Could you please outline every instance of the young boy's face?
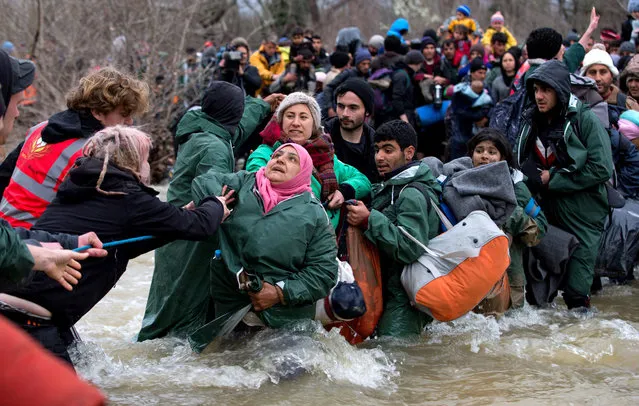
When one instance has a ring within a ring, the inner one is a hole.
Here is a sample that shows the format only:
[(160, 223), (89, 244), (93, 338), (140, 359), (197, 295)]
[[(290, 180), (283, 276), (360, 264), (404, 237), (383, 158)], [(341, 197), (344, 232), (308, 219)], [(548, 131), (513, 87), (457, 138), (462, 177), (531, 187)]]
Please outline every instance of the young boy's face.
[(454, 44), (445, 44), (442, 51), (444, 55), (448, 60), (454, 60), (455, 50), (456, 52)]
[(504, 25), (505, 24), (501, 21), (496, 21), (491, 24), (491, 26), (492, 28), (496, 30), (494, 31), (501, 32), (502, 29)]
[(294, 45), (298, 45), (302, 43), (304, 38), (302, 34), (297, 34), (292, 36), (292, 41)]
[(455, 41), (459, 41), (466, 40), (466, 37), (462, 31), (457, 31), (457, 30), (453, 32), (453, 37)]
[(458, 11), (457, 13), (456, 11), (456, 18), (459, 20), (461, 20), (467, 17), (462, 13)]

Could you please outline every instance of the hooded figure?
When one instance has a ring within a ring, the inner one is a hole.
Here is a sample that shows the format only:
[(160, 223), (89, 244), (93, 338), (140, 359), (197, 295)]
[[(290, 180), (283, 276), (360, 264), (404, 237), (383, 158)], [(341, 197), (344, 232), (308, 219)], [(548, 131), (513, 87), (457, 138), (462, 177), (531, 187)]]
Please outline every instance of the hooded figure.
[[(540, 66), (526, 80), (527, 93), (532, 105), (523, 112), (523, 118), (515, 148), (516, 163), (528, 177), (527, 184), (533, 194), (539, 193), (542, 208), (550, 223), (576, 236), (580, 243), (568, 265), (568, 274), (564, 288), (564, 299), (569, 308), (590, 306), (589, 294), (594, 275), (594, 267), (600, 240), (609, 206), (605, 184), (613, 174), (612, 154), (608, 134), (592, 111), (570, 93), (570, 73), (562, 62), (552, 60)], [(546, 103), (547, 112), (541, 112), (537, 104), (536, 89), (539, 93), (539, 100)], [(548, 93), (549, 88), (556, 96), (556, 104), (552, 108), (552, 96), (544, 100), (541, 95)]]
[(408, 33), (410, 29), (409, 23), (406, 19), (402, 18), (397, 18), (392, 24), (389, 30), (385, 36), (395, 36), (400, 38), (403, 44), (404, 42), (404, 35)]
[[(191, 186), (194, 178), (210, 170), (221, 174), (233, 172), (235, 166), (233, 149), (242, 145), (250, 135), (271, 111), (271, 106), (263, 100), (244, 95), (240, 88), (226, 82), (213, 81), (203, 97), (202, 108), (188, 111), (178, 125), (176, 140), (179, 147), (172, 180), (167, 191), (167, 201), (180, 208), (192, 201)], [(151, 287), (141, 330), (138, 337), (140, 341), (161, 337), (168, 334), (185, 335), (206, 316), (209, 300), (208, 290), (198, 288), (209, 286), (208, 262), (215, 249), (214, 243), (207, 241), (199, 242), (175, 241), (157, 250), (155, 254), (155, 268)]]
[[(256, 312), (254, 320), (269, 327), (278, 328), (299, 320), (312, 320), (315, 315), (315, 301), (325, 297), (337, 281), (337, 248), (334, 235), (326, 215), (320, 203), (309, 191), (313, 166), (310, 156), (303, 147), (295, 144), (284, 144), (275, 151), (266, 168), (254, 173), (242, 171), (236, 173), (222, 174), (211, 171), (193, 180), (193, 196), (195, 201), (219, 193), (225, 184), (234, 190), (237, 201), (232, 213), (224, 222), (218, 233), (218, 240), (213, 249), (220, 249), (221, 256), (209, 262), (210, 250), (204, 261), (210, 266), (210, 289), (216, 317), (234, 313), (252, 304)], [(211, 328), (215, 323), (213, 317), (207, 317), (201, 328), (188, 337), (193, 350), (200, 351), (215, 337)], [(292, 173), (290, 166), (277, 161), (289, 158), (285, 155), (278, 155), (284, 149), (293, 147), (299, 160), (299, 172), (287, 181), (276, 183), (272, 178), (277, 165), (279, 175)], [(259, 292), (246, 293), (240, 290), (237, 273), (243, 268), (246, 273), (261, 279), (263, 287)], [(277, 292), (277, 302), (259, 308), (255, 303), (256, 297), (267, 291)], [(208, 294), (207, 286), (194, 286), (194, 292)]]

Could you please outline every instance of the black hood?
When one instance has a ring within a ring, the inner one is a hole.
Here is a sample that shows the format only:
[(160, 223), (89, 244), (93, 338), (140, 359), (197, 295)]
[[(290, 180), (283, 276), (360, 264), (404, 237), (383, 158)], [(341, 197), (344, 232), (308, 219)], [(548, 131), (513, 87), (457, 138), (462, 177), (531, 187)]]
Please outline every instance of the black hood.
[(89, 138), (98, 131), (102, 130), (104, 127), (89, 111), (78, 111), (69, 109), (59, 113), (54, 114), (49, 120), (47, 125), (42, 133), (42, 138), (44, 142), (51, 144), (59, 143), (70, 139)]
[[(5, 105), (8, 105), (11, 97), (10, 91), (12, 87), (12, 69), (10, 59), (8, 55), (4, 50), (0, 50), (0, 87), (1, 97), (0, 104), (3, 100)], [(4, 117), (5, 110), (0, 105), (0, 117)]]
[[(97, 191), (96, 186), (103, 167), (103, 160), (94, 158), (88, 158), (84, 157), (77, 160), (75, 165), (69, 172), (65, 180), (61, 185), (57, 194), (57, 199), (64, 203), (81, 202), (92, 198), (101, 193)], [(132, 191), (142, 189), (153, 195), (158, 195), (156, 191), (146, 186), (139, 181), (135, 175), (128, 171), (120, 169), (119, 167), (109, 164), (104, 178), (100, 188), (105, 191), (112, 192), (119, 192), (128, 193)]]
[(536, 80), (544, 83), (555, 90), (558, 96), (559, 101), (561, 105), (561, 111), (565, 111), (569, 103), (571, 92), (570, 72), (564, 63), (557, 60), (551, 60), (539, 66), (526, 80), (526, 85), (528, 97), (535, 103), (535, 98), (533, 86)]
[(227, 82), (217, 81), (213, 81), (203, 96), (202, 105), (202, 111), (214, 119), (228, 131), (231, 136), (234, 134), (243, 114), (245, 101), (244, 91), (239, 87)]

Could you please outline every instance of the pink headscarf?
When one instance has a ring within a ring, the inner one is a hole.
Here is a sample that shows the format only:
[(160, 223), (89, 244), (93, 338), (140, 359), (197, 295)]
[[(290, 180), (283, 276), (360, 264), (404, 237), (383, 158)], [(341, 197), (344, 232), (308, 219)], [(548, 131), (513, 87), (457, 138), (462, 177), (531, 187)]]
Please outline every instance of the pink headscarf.
[(639, 137), (639, 126), (628, 120), (624, 119), (619, 119), (618, 122), (619, 130), (621, 133), (623, 135), (631, 141)]
[(300, 160), (300, 171), (295, 177), (288, 181), (276, 185), (272, 184), (265, 174), (266, 167), (262, 167), (256, 174), (256, 183), (259, 193), (263, 200), (265, 213), (267, 213), (281, 202), (289, 198), (304, 192), (311, 192), (311, 176), (313, 169), (313, 163), (311, 157), (304, 147), (294, 143), (288, 143), (282, 145), (274, 151), (274, 154), (283, 148), (288, 146), (292, 147), (296, 150)]

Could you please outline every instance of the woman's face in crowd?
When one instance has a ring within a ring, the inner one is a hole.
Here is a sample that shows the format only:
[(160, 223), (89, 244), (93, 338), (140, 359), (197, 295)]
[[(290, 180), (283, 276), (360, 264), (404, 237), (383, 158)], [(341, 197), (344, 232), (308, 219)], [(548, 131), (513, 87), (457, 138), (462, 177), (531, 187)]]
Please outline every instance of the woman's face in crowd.
[(631, 77), (633, 78), (628, 79), (626, 83), (628, 87), (630, 95), (634, 98), (638, 98), (639, 96), (639, 79), (637, 78)]
[(281, 125), (284, 135), (289, 138), (294, 142), (301, 145), (311, 138), (314, 122), (309, 107), (304, 104), (297, 104), (290, 107), (284, 112)]
[(502, 68), (505, 72), (510, 73), (514, 72), (515, 66), (515, 60), (513, 56), (509, 53), (506, 53), (502, 58)]
[(273, 184), (277, 185), (292, 179), (300, 172), (300, 158), (295, 148), (288, 146), (274, 152), (266, 166), (265, 173), (266, 178)]
[(482, 141), (477, 145), (473, 151), (472, 158), (472, 162), (474, 167), (482, 165), (501, 161), (501, 154), (492, 141)]

